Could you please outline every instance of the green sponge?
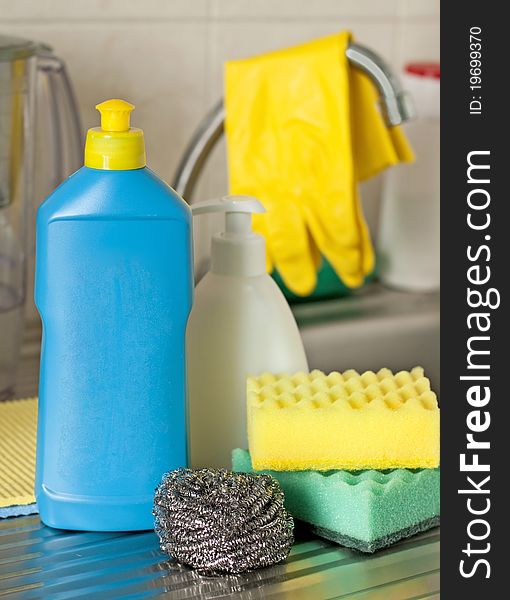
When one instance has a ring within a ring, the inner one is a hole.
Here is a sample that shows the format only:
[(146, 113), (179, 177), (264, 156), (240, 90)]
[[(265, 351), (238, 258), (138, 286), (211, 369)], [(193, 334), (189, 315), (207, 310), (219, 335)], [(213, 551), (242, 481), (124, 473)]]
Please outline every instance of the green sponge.
[[(346, 546), (366, 552), (371, 552), (439, 524), (440, 503), (439, 498), (439, 469), (424, 469), (418, 470), (397, 469), (381, 471), (369, 470), (361, 471), (262, 471), (272, 475), (278, 480), (285, 494), (285, 506), (295, 518), (304, 522), (318, 535)], [(235, 448), (232, 455), (233, 471), (253, 472), (249, 451)]]

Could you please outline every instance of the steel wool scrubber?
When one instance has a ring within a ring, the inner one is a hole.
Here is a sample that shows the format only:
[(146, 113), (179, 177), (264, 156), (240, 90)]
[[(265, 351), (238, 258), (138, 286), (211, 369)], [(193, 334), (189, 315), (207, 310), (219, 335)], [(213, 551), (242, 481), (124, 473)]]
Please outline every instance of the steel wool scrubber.
[(278, 563), (287, 557), (293, 542), (293, 519), (283, 506), (284, 495), (278, 482), (271, 476), (211, 469), (186, 469), (182, 468), (167, 473), (156, 490), (154, 503), (155, 529), (160, 539), (161, 549), (178, 562), (198, 569), (204, 574), (238, 573)]

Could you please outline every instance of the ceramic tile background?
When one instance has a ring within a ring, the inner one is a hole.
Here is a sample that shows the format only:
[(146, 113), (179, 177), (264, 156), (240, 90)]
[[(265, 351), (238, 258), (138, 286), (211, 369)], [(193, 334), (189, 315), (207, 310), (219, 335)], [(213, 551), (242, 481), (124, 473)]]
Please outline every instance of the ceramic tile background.
[[(143, 0), (0, 0), (0, 32), (48, 42), (66, 62), (75, 86), (85, 129), (97, 124), (96, 102), (111, 97), (124, 97), (137, 105), (134, 121), (145, 129), (149, 164), (171, 183), (180, 156), (196, 125), (222, 94), (222, 64), (227, 59), (241, 57), (296, 43), (345, 28), (352, 30), (359, 42), (376, 50), (398, 69), (409, 60), (439, 59), (439, 0)], [(201, 198), (226, 192), (226, 171), (224, 147), (220, 144), (210, 162), (198, 189)], [(365, 184), (362, 193), (366, 214), (373, 231), (377, 220), (380, 179)], [(209, 243), (199, 239), (199, 253)]]

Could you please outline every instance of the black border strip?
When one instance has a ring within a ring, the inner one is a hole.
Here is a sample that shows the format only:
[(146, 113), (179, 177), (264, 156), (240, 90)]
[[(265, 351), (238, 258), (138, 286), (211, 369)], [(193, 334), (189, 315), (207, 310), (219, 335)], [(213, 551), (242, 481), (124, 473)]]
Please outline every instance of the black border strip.
[[(508, 92), (509, 54), (506, 43), (510, 35), (503, 12), (506, 3), (466, 0), (462, 2), (443, 2), (441, 18), (441, 313), (441, 444), (442, 484), (441, 581), (442, 597), (483, 600), (508, 596), (504, 577), (508, 551), (504, 544), (509, 513), (499, 521), (495, 516), (510, 504), (501, 487), (508, 481), (506, 461), (510, 459), (510, 440), (505, 444), (499, 442), (507, 425), (505, 410), (510, 399), (503, 389), (509, 371), (510, 328), (505, 322), (505, 304), (510, 276), (509, 246), (510, 234), (504, 212), (508, 212), (508, 191), (503, 189), (510, 150), (507, 105)], [(470, 77), (476, 77), (476, 62), (471, 64), (470, 52), (479, 49), (469, 35), (480, 29), (481, 48), (481, 89), (471, 88)], [(462, 454), (468, 465), (476, 462), (475, 453), (480, 464), (489, 466), (490, 471), (461, 471)], [(478, 448), (467, 448), (469, 433), (478, 444)], [(485, 165), (487, 169), (474, 168), (468, 176), (469, 159), (474, 165)], [(481, 226), (490, 218), (487, 227), (476, 229), (468, 224), (469, 212), (472, 225)], [(478, 297), (490, 305), (476, 307)], [(468, 288), (481, 294), (471, 293), (471, 307), (468, 303)], [(469, 204), (482, 206), (486, 199), (487, 208), (473, 209)], [(472, 283), (487, 278), (489, 267), (490, 279), (485, 283)], [(474, 317), (468, 318), (475, 313), (484, 313), (486, 317)], [(469, 346), (476, 352), (468, 359)]]

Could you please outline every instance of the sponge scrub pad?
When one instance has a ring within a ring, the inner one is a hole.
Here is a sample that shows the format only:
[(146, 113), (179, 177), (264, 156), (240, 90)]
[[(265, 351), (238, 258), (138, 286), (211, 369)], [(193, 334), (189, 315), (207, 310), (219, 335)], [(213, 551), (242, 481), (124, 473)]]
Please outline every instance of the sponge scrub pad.
[[(285, 494), (285, 506), (295, 519), (305, 522), (316, 534), (346, 546), (366, 552), (372, 552), (404, 538), (439, 524), (440, 503), (439, 498), (439, 469), (414, 470), (398, 469), (385, 471), (330, 471), (326, 472), (308, 471), (266, 471), (278, 480)], [(237, 448), (232, 457), (234, 471), (253, 472), (249, 452)]]
[(411, 372), (404, 371), (394, 374), (387, 368), (376, 373), (368, 371), (361, 375), (353, 370), (343, 373), (333, 372), (328, 375), (316, 370), (309, 374), (299, 373), (292, 376), (267, 374), (248, 378), (247, 387), (248, 434), (251, 457), (255, 469), (294, 470), (433, 468), (439, 466), (439, 410), (436, 397), (421, 367), (416, 367)]

